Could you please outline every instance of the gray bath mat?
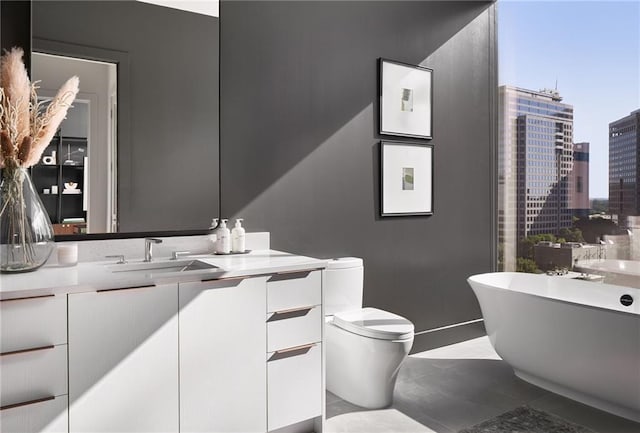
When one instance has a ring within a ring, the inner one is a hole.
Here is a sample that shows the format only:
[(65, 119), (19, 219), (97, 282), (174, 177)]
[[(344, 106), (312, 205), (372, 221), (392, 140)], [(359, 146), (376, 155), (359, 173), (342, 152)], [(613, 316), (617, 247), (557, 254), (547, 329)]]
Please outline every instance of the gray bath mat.
[(471, 427), (462, 430), (458, 433), (594, 433), (593, 431), (582, 426), (574, 424), (556, 416), (526, 406), (522, 406)]

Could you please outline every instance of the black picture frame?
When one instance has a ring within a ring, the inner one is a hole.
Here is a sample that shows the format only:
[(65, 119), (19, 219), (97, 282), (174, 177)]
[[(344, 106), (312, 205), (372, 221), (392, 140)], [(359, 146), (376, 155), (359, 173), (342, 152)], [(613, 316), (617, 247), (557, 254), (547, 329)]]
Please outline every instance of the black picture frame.
[[(433, 69), (419, 65), (414, 65), (387, 59), (379, 58), (379, 93), (378, 97), (379, 119), (379, 134), (384, 135), (433, 140), (433, 89), (434, 73)], [(413, 86), (405, 88), (399, 86), (408, 84)], [(397, 76), (404, 72), (403, 79)], [(426, 121), (424, 126), (421, 120)]]
[[(430, 143), (425, 143), (390, 141), (382, 140), (380, 144), (380, 217), (415, 216), (429, 216), (434, 214), (434, 145)], [(410, 182), (405, 181), (410, 172), (411, 178)]]

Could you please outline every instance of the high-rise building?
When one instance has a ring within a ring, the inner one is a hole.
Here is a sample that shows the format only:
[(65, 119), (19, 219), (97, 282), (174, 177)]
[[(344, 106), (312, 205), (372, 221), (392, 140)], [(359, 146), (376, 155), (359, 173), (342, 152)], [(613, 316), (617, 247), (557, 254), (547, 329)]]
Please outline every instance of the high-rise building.
[(640, 108), (630, 114), (609, 124), (609, 210), (612, 215), (616, 215), (619, 222), (624, 223), (627, 216), (640, 215)]
[(585, 142), (574, 143), (573, 148), (573, 162), (570, 179), (569, 204), (573, 216), (578, 217), (588, 217), (590, 209), (589, 188), (589, 143)]
[(556, 234), (563, 228), (571, 228), (573, 213), (569, 201), (572, 180), (571, 176), (573, 165), (573, 106), (561, 102), (562, 98), (556, 90), (535, 91), (509, 86), (500, 86), (499, 94), (498, 226), (502, 270), (515, 270), (518, 240), (530, 235), (547, 233)]

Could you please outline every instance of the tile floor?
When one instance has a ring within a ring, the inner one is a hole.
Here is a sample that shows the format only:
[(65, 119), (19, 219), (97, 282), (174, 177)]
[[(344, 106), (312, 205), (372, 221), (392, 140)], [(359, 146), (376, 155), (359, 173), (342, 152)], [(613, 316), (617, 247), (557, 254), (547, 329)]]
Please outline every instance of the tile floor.
[(599, 433), (640, 433), (640, 424), (601, 411), (565, 398), (529, 384), (516, 377), (509, 365), (502, 361), (492, 348), (487, 336), (412, 355), (404, 363), (399, 374), (392, 407), (380, 410), (367, 410), (344, 401), (331, 393), (327, 393), (327, 432), (371, 433), (395, 433), (424, 432), (453, 433), (525, 404), (561, 417), (571, 422), (585, 426)]

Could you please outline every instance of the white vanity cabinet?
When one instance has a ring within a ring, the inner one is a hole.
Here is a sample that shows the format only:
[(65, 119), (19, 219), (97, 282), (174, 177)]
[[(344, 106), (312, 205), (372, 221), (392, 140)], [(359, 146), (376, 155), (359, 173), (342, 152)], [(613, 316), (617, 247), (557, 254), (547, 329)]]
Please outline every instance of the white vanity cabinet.
[(277, 263), (265, 262), (264, 254), (228, 259), (230, 263), (222, 278), (197, 281), (197, 274), (155, 280), (158, 284), (117, 289), (99, 289), (114, 281), (81, 282), (67, 290), (57, 286), (53, 295), (0, 301), (0, 433), (180, 432), (251, 433), (322, 433), (324, 413), (322, 273), (323, 262), (279, 253), (267, 253)]
[(179, 427), (178, 378), (178, 284), (169, 284), (147, 287), (69, 294), (68, 319), (69, 335), (69, 432), (177, 432)]
[(4, 433), (67, 432), (67, 426), (67, 308), (66, 296), (55, 296), (51, 295), (20, 299), (0, 300), (0, 431)]
[(265, 354), (266, 340), (266, 325), (263, 317), (266, 307), (266, 277), (255, 277), (188, 283), (180, 283), (179, 288), (180, 310), (179, 317), (180, 341), (180, 432), (265, 432), (267, 411)]

